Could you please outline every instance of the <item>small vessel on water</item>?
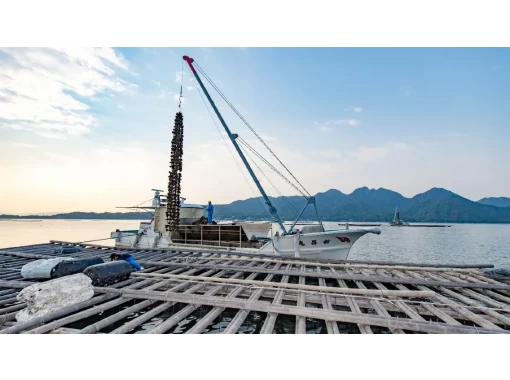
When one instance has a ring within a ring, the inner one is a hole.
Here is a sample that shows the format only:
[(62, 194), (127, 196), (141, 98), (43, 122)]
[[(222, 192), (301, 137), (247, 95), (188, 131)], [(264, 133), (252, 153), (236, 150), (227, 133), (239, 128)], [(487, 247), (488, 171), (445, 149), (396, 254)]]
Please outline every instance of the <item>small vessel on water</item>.
[(394, 216), (393, 221), (390, 222), (390, 225), (393, 226), (408, 226), (409, 224), (401, 220), (400, 219), (399, 213), (398, 211), (398, 207), (396, 207)]
[[(207, 247), (216, 249), (237, 250), (256, 253), (312, 258), (342, 260), (346, 259), (353, 244), (367, 233), (381, 234), (379, 228), (364, 228), (350, 229), (348, 225), (343, 229), (325, 229), (319, 215), (315, 198), (310, 194), (253, 129), (212, 81), (190, 57), (184, 56), (184, 60), (220, 122), (256, 186), (261, 194), (273, 221), (269, 222), (226, 222), (206, 225), (203, 217), (204, 207), (199, 205), (187, 205), (181, 200), (178, 219), (178, 223), (174, 222), (176, 201), (171, 202), (180, 192), (180, 184), (175, 179), (180, 177), (182, 150), (182, 115), (179, 111), (176, 117), (176, 125), (172, 142), (172, 171), (169, 176), (169, 190), (174, 194), (167, 194), (166, 206), (161, 200), (160, 190), (156, 190), (153, 202), (154, 215), (150, 222), (142, 222), (138, 231), (115, 231), (110, 236), (116, 239), (116, 246), (120, 247), (169, 249), (184, 246), (188, 249), (194, 247), (203, 251)], [(291, 185), (306, 199), (306, 203), (293, 223), (283, 222), (248, 161), (249, 156), (244, 153), (249, 151), (254, 154)], [(266, 160), (251, 146), (237, 134), (231, 132), (203, 83), (197, 69), (240, 118), (262, 144), (282, 166), (291, 178), (289, 178)], [(297, 230), (296, 225), (309, 205), (314, 206), (317, 223), (302, 225)]]
[(389, 223), (391, 225), (389, 226), (406, 227), (451, 227), (451, 225), (439, 224), (410, 224), (401, 220), (399, 215), (398, 208), (397, 206), (396, 208), (393, 220)]

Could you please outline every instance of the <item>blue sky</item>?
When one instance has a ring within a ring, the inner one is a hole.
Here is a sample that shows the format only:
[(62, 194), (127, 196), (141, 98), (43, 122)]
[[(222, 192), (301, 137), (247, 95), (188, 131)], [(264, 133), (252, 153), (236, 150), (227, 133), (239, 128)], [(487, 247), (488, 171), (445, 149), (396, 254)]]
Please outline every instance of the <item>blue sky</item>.
[[(442, 49), (227, 48), (124, 48), (98, 50), (0, 49), (0, 163), (0, 175), (10, 180), (0, 190), (0, 212), (113, 211), (115, 206), (136, 204), (150, 198), (152, 187), (166, 188), (171, 132), (177, 105), (183, 54), (192, 56), (288, 166), (312, 194), (334, 188), (348, 193), (361, 186), (389, 188), (409, 197), (433, 187), (443, 187), (474, 200), (487, 196), (510, 196), (510, 178), (506, 173), (510, 155), (508, 147), (510, 140), (510, 53), (508, 49)], [(194, 203), (223, 203), (258, 195), (240, 172), (209, 115), (185, 67), (183, 108), (185, 132), (183, 195)], [(232, 130), (251, 142), (253, 137), (218, 98), (217, 94), (212, 93)], [(284, 194), (293, 194), (292, 189), (278, 182), (278, 187)], [(270, 185), (262, 179), (270, 194), (275, 194)]]

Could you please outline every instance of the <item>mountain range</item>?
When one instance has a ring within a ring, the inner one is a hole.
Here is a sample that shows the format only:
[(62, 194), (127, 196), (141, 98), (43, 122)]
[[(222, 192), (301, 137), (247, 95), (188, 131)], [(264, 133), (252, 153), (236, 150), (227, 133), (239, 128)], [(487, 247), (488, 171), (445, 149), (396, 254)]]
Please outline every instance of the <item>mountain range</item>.
[[(361, 187), (349, 194), (333, 189), (315, 195), (321, 220), (332, 221), (387, 222), (392, 220), (395, 208), (398, 207), (401, 219), (407, 222), (457, 223), (510, 223), (510, 198), (484, 198), (475, 202), (442, 188), (433, 188), (411, 198), (407, 198), (396, 192), (384, 188), (372, 189)], [(229, 204), (215, 204), (214, 219), (235, 219), (266, 220), (270, 219), (262, 197), (235, 201)], [(116, 213), (104, 213), (74, 212), (51, 215), (28, 215), (24, 216), (12, 215), (0, 215), (4, 219), (147, 219), (151, 215), (144, 212)], [(306, 203), (305, 198), (298, 196), (289, 196), (284, 198), (270, 198), (283, 220), (293, 220)], [(314, 208), (309, 206), (303, 214), (302, 219), (307, 220), (312, 220), (316, 218)]]
[(495, 206), (498, 207), (510, 207), (510, 198), (504, 197), (489, 197), (487, 198), (483, 198), (478, 201), (478, 203)]
[[(485, 201), (474, 202), (450, 191), (440, 188), (433, 188), (426, 192), (417, 195), (411, 198), (407, 198), (396, 192), (384, 188), (374, 189), (363, 187), (357, 189), (350, 194), (345, 194), (338, 190), (332, 189), (325, 192), (316, 194), (316, 201), (321, 219), (329, 221), (355, 221), (364, 222), (391, 221), (397, 206), (402, 220), (413, 222), (460, 223), (510, 223), (510, 207), (500, 207), (495, 204), (490, 204), (492, 198), (484, 198)], [(215, 217), (222, 219), (268, 219), (267, 214), (261, 206), (262, 198), (252, 198), (242, 201), (237, 201), (227, 205), (216, 205), (215, 210)], [(301, 196), (286, 197), (286, 201), (281, 198), (270, 198), (283, 220), (292, 220), (298, 212), (294, 210), (301, 210), (306, 202)], [(315, 219), (314, 207), (308, 207), (303, 215), (303, 219)], [(506, 203), (500, 201), (497, 205)]]

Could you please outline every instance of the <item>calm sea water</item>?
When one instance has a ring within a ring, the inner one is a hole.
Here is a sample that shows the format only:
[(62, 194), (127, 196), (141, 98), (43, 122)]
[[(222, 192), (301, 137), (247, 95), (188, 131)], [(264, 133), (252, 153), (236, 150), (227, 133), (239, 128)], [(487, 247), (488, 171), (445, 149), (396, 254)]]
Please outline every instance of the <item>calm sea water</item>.
[[(461, 264), (490, 263), (498, 267), (510, 265), (510, 225), (466, 224), (458, 224), (448, 228), (415, 228), (381, 226), (382, 235), (369, 234), (358, 240), (351, 250), (350, 259), (394, 261), (408, 261), (424, 263), (444, 263)], [(49, 240), (61, 240), (77, 242), (106, 238), (116, 229), (126, 230), (138, 228), (140, 221), (127, 220), (0, 220), (0, 248), (49, 242)], [(97, 241), (97, 244), (114, 245), (113, 240)], [(325, 223), (326, 228), (337, 228), (339, 223)]]

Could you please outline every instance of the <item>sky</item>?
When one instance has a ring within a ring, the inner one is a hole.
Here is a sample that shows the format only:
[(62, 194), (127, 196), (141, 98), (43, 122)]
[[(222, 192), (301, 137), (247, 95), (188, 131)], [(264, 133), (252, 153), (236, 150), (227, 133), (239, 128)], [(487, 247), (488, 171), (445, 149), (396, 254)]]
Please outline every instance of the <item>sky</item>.
[[(216, 118), (212, 118), (196, 83), (182, 62), (183, 54), (193, 58), (308, 191), (313, 194), (333, 188), (349, 193), (361, 186), (392, 189), (409, 198), (433, 187), (443, 187), (474, 201), (487, 196), (510, 196), (510, 148), (510, 49), (470, 48), (171, 48), (1, 48), (0, 56), (0, 213), (13, 214), (50, 213), (78, 211), (121, 211), (115, 207), (139, 204), (152, 198), (151, 188), (167, 189), (171, 136), (181, 85), (183, 89), (184, 143), (182, 195), (190, 203), (224, 203), (260, 196)], [(230, 128), (276, 165), (276, 161), (212, 88), (208, 85), (211, 94)], [(294, 195), (296, 191), (252, 155), (254, 169), (269, 195)]]

